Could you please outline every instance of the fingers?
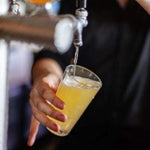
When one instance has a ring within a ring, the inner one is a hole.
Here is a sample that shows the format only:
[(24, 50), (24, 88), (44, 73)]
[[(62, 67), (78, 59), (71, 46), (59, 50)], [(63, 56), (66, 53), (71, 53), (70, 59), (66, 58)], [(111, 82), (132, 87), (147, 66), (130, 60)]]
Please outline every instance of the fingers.
[[(67, 118), (67, 116), (58, 110), (60, 109), (64, 109), (65, 107), (65, 105), (63, 101), (58, 98), (57, 98), (55, 93), (57, 89), (59, 81), (57, 76), (51, 75), (49, 75), (41, 79), (36, 80), (32, 89), (30, 93), (30, 104), (32, 109), (32, 113), (33, 115), (31, 120), (29, 136), (28, 141), (28, 146), (32, 146), (34, 144), (37, 133), (38, 132), (39, 124), (40, 123), (45, 126), (54, 131), (57, 132), (60, 130), (60, 126), (54, 122), (54, 121), (47, 117), (49, 116), (52, 118), (53, 118), (60, 121), (65, 122)], [(59, 109), (55, 109), (56, 106), (56, 108), (60, 108)], [(55, 107), (53, 107), (54, 104)]]
[(32, 146), (34, 144), (35, 140), (38, 130), (39, 126), (39, 122), (32, 116), (30, 126), (29, 135), (27, 143), (28, 146)]
[[(32, 108), (32, 111), (36, 119), (37, 119), (41, 122), (43, 120), (39, 120), (39, 113), (44, 113), (41, 117), (42, 117), (42, 116), (45, 118), (45, 116), (43, 116), (45, 114), (47, 117), (47, 115), (53, 118), (63, 122), (66, 121), (66, 117), (67, 119), (66, 115), (61, 112), (54, 109), (54, 107), (53, 107), (49, 104), (45, 102), (47, 101), (41, 100), (42, 99), (38, 96), (36, 96), (36, 100), (30, 100), (30, 104)], [(43, 125), (45, 125), (44, 123)]]
[(66, 121), (67, 118), (66, 115), (59, 111), (55, 109), (49, 104), (41, 97), (36, 89), (32, 89), (32, 95), (31, 93), (30, 103), (32, 110), (32, 112), (34, 116), (40, 123), (49, 128), (57, 132), (59, 130), (59, 126), (47, 117), (48, 116), (49, 116), (53, 118), (63, 122)]
[(65, 107), (65, 105), (63, 101), (56, 97), (56, 93), (55, 93), (59, 83), (59, 79), (55, 76), (52, 74), (50, 75), (49, 75), (43, 78), (41, 82), (38, 82), (38, 85), (36, 82), (36, 84), (31, 91), (30, 94), (31, 99), (35, 99), (34, 98), (35, 93), (37, 93), (44, 99), (48, 101), (54, 105), (56, 107), (60, 109), (64, 109)]
[(38, 110), (32, 103), (31, 101), (31, 103), (32, 111), (35, 118), (37, 120), (43, 125), (51, 129), (51, 130), (55, 130), (53, 131), (58, 132), (60, 129), (59, 125), (58, 125), (48, 118), (47, 115)]
[(64, 109), (65, 107), (65, 105), (63, 101), (56, 97), (55, 93), (49, 88), (42, 88), (42, 90), (40, 86), (38, 90), (40, 96), (44, 99), (48, 101), (54, 105), (56, 107), (60, 109)]

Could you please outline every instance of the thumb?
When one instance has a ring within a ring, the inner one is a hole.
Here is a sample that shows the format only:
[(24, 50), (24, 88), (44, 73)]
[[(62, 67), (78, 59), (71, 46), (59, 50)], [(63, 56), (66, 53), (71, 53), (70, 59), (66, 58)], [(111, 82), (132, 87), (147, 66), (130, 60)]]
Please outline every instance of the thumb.
[(57, 89), (60, 81), (60, 79), (57, 75), (50, 73), (52, 74), (50, 74), (47, 76), (43, 78), (43, 81), (48, 84), (48, 85), (52, 90), (56, 92)]
[(36, 120), (32, 114), (32, 116), (30, 126), (29, 136), (28, 139), (27, 144), (28, 146), (32, 146), (34, 144), (38, 130), (39, 126), (39, 123), (40, 125), (39, 121)]

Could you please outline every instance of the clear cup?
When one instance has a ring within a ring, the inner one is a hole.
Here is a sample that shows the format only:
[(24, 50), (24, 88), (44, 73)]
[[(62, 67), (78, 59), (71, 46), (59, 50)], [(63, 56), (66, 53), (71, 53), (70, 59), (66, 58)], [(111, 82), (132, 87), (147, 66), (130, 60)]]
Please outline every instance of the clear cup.
[(59, 110), (61, 111), (67, 115), (67, 119), (66, 122), (62, 122), (54, 119), (50, 117), (49, 118), (55, 122), (60, 125), (60, 130), (57, 132), (54, 131), (48, 128), (49, 131), (56, 135), (60, 136), (64, 136), (68, 135), (77, 122), (88, 106), (95, 96), (102, 86), (102, 83), (99, 77), (94, 73), (88, 69), (84, 67), (77, 65), (70, 65), (66, 67), (63, 78), (59, 85), (58, 89), (56, 93), (56, 96), (65, 102), (66, 106), (64, 110)]

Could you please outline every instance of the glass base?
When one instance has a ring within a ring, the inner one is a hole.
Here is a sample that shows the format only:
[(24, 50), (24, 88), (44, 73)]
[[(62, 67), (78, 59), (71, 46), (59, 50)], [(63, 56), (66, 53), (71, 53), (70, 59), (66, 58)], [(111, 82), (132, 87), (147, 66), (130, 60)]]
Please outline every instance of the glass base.
[(50, 132), (58, 136), (63, 136), (61, 137), (66, 136), (70, 133), (70, 131), (64, 131), (60, 130), (57, 132), (54, 131), (48, 128), (47, 128)]

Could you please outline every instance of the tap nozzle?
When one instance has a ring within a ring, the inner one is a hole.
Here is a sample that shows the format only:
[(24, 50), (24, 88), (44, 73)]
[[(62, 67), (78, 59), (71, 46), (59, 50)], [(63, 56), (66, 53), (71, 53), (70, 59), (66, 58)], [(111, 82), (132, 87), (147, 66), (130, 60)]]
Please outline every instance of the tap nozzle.
[(77, 28), (75, 32), (74, 39), (74, 45), (79, 47), (83, 45), (82, 36), (82, 32), (84, 27), (86, 27), (88, 23), (87, 19), (88, 13), (86, 9), (84, 8), (78, 8), (78, 10), (77, 8), (75, 13), (78, 23), (77, 24)]
[(14, 15), (20, 15), (20, 11), (19, 8), (20, 10), (20, 5), (15, 1), (17, 0), (11, 0), (9, 10), (10, 13)]

